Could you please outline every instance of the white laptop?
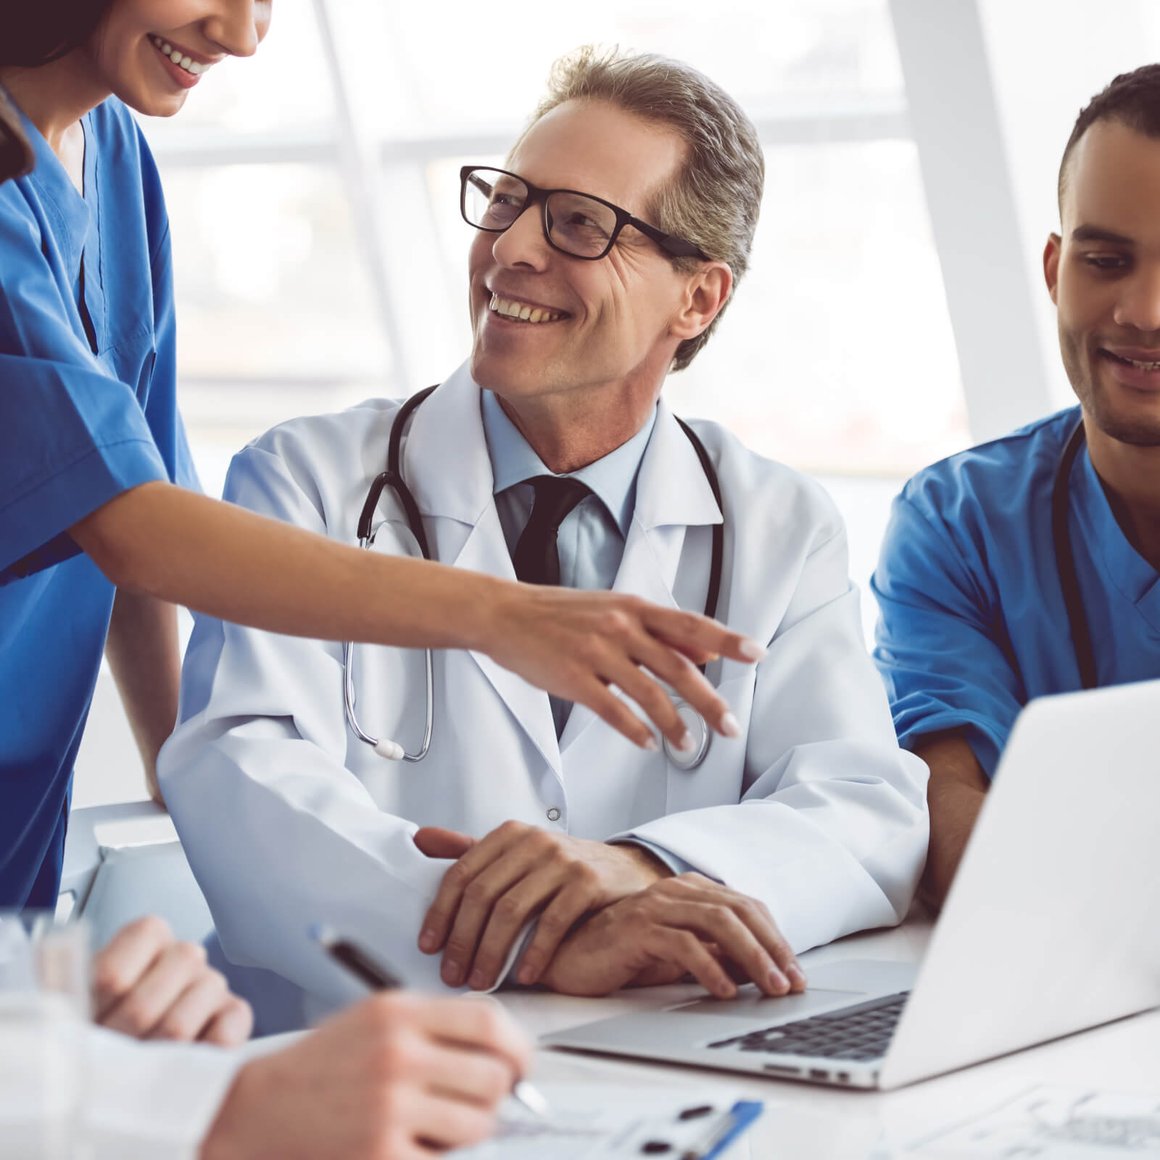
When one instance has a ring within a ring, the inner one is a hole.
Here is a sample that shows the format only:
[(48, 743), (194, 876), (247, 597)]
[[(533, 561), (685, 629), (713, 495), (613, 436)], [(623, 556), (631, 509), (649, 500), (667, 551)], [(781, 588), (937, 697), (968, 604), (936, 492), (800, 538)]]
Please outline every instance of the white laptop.
[(659, 1010), (617, 1016), (545, 1036), (548, 1045), (862, 1088), (889, 1089), (1047, 1041), (1160, 1005), (1160, 764), (1156, 722), (1160, 714), (1160, 680), (1034, 700), (1019, 718), (921, 965), (862, 960), (829, 964), (810, 970), (806, 994), (770, 1000), (749, 986), (734, 1000), (699, 999)]

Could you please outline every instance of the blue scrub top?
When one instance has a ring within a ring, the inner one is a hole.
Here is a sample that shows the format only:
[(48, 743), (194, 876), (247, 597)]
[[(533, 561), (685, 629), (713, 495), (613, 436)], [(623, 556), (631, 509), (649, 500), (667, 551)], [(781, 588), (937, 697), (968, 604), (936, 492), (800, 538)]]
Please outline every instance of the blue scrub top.
[(128, 488), (157, 479), (197, 486), (175, 402), (174, 324), (168, 223), (156, 170), (139, 130), (123, 104), (111, 98), (85, 117), (84, 198), (33, 125), (24, 122), (37, 156), (33, 174), (0, 187), (0, 907), (54, 906), (58, 887), (73, 766), (108, 632), (114, 589), (68, 536), (70, 526)]
[[(1032, 697), (1082, 688), (1052, 544), (1051, 501), (1059, 460), (1081, 413), (1075, 407), (929, 467), (909, 481), (894, 504), (877, 571), (871, 581), (880, 609), (875, 658), (887, 683), (896, 729), (903, 747), (914, 748), (923, 736), (951, 729), (961, 729), (987, 775), (992, 776), (1019, 709)], [(1069, 478), (1070, 528), (1079, 585), (1093, 640), (1099, 684), (1109, 685), (1160, 677), (1160, 575), (1132, 546), (1119, 526), (1085, 448), (1074, 462)]]

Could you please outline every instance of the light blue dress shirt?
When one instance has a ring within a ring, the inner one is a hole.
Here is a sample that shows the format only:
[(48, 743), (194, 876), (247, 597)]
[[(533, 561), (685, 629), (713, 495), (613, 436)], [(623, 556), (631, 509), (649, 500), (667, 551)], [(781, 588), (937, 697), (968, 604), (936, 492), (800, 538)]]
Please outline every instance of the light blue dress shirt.
[[(637, 475), (655, 423), (655, 406), (644, 425), (633, 437), (606, 456), (568, 475), (588, 485), (593, 494), (584, 498), (561, 523), (557, 540), (562, 587), (592, 590), (611, 590), (619, 568), (635, 504)], [(497, 510), (510, 555), (514, 550), (531, 514), (535, 491), (528, 481), (536, 476), (553, 475), (503, 410), (494, 392), (482, 391), (483, 426), (492, 467)], [(571, 708), (569, 701), (554, 696), (550, 698), (557, 736), (561, 735)]]
[[(637, 475), (655, 423), (655, 406), (644, 425), (632, 438), (601, 459), (568, 475), (586, 484), (594, 494), (583, 499), (561, 523), (558, 539), (561, 586), (590, 590), (611, 589), (620, 564), (635, 505)], [(495, 394), (486, 390), (482, 392), (482, 412), (485, 437), (491, 461), (498, 514), (511, 554), (531, 515), (534, 493), (529, 479), (543, 475), (553, 475), (501, 407)]]
[[(562, 586), (590, 590), (611, 590), (619, 569), (636, 502), (637, 475), (657, 418), (655, 406), (644, 425), (633, 437), (607, 455), (569, 475), (588, 485), (593, 494), (584, 498), (561, 523), (557, 541)], [(493, 392), (483, 390), (481, 407), (484, 431), (494, 478), (493, 493), (509, 553), (513, 553), (531, 514), (535, 491), (527, 480), (552, 473), (503, 410)], [(649, 850), (677, 874), (696, 869), (691, 864), (650, 842), (634, 839), (630, 842)], [(553, 696), (549, 697), (558, 738), (561, 734), (571, 709), (570, 701)]]

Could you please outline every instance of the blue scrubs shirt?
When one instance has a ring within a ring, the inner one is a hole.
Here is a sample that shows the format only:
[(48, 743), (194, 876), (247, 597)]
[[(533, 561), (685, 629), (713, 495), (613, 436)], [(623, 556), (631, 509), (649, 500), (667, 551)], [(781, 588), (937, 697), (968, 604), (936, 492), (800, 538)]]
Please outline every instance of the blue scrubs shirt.
[[(1019, 709), (1033, 697), (1082, 688), (1053, 547), (1051, 513), (1052, 493), (1060, 459), (1081, 412), (1075, 407), (929, 467), (909, 481), (895, 502), (872, 586), (880, 606), (875, 658), (886, 681), (900, 743), (911, 750), (928, 734), (961, 729), (987, 775), (992, 776)], [(1130, 544), (1117, 522), (1085, 447), (1074, 463), (1069, 478), (1070, 528), (1078, 580), (1093, 642), (1099, 683), (1109, 685), (1160, 677), (1160, 575)]]
[(197, 486), (175, 402), (174, 324), (168, 225), (156, 169), (138, 128), (124, 106), (112, 98), (86, 116), (83, 198), (34, 126), (24, 122), (37, 156), (34, 173), (0, 187), (0, 907), (54, 906), (58, 888), (73, 766), (100, 664), (115, 590), (68, 536), (69, 527), (125, 490), (150, 480), (169, 480)]

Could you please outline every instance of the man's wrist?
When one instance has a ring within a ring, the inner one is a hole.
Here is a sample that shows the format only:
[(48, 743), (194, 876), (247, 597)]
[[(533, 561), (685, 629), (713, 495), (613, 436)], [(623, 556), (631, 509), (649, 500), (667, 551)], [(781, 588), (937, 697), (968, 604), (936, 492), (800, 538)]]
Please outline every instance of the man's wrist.
[(614, 843), (616, 849), (628, 856), (644, 874), (648, 875), (655, 881), (674, 876), (675, 872), (654, 850), (631, 839)]

